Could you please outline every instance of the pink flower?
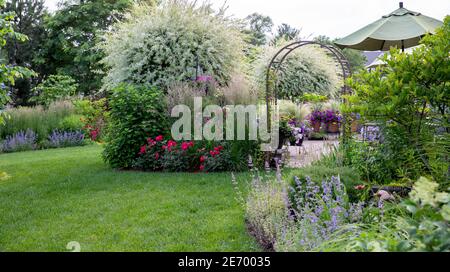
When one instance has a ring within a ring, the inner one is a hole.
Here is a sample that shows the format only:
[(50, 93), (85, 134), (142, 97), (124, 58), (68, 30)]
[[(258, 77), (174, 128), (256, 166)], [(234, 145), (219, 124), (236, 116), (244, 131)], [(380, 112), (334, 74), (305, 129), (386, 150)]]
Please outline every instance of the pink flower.
[(182, 150), (186, 151), (187, 149), (191, 147), (191, 144), (187, 142), (183, 142), (181, 146)]
[(159, 142), (163, 140), (163, 136), (161, 135), (160, 135), (156, 137), (155, 140), (157, 142)]
[(145, 146), (141, 146), (139, 154), (142, 155), (146, 153), (146, 146), (144, 145)]
[(200, 157), (200, 162), (203, 163), (205, 161), (205, 157), (203, 156)]
[(359, 186), (355, 186), (354, 189), (357, 190), (361, 191), (365, 189), (367, 187), (364, 185), (357, 185)]
[(204, 165), (200, 165), (199, 170), (202, 171), (204, 170), (205, 166)]
[(148, 138), (147, 141), (150, 146), (154, 146), (156, 143), (152, 138)]
[(155, 154), (155, 160), (158, 160), (160, 157), (160, 155), (157, 151)]
[(169, 140), (167, 144), (167, 145), (169, 148), (172, 147), (176, 147), (177, 145), (177, 143), (175, 141), (171, 140)]

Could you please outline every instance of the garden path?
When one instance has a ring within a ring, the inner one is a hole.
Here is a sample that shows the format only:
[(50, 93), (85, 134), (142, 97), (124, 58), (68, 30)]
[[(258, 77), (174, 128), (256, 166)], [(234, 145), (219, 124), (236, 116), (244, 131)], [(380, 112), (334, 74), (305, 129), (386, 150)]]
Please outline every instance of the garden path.
[(288, 147), (288, 161), (287, 166), (291, 168), (300, 168), (311, 165), (314, 162), (329, 154), (337, 148), (339, 144), (339, 140), (327, 140), (325, 141), (305, 141), (301, 147), (291, 146)]

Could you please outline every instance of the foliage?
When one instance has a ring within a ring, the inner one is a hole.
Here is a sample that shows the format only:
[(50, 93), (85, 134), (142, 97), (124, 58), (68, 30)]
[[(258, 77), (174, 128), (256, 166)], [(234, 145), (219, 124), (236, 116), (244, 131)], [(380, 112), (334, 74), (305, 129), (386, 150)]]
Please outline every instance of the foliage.
[[(367, 60), (363, 53), (361, 51), (353, 49), (347, 48), (346, 48), (341, 51), (349, 63), (352, 70), (355, 73), (362, 69), (364, 69), (366, 64)], [(316, 37), (315, 36), (314, 40), (323, 44), (328, 45), (336, 46), (333, 42), (337, 40), (332, 40), (328, 37), (323, 35), (320, 35)]]
[(344, 186), (340, 181), (339, 177), (332, 177), (328, 180), (323, 180), (321, 184), (316, 181), (314, 183), (308, 176), (305, 183), (295, 178), (295, 186), (291, 188), (294, 199), (292, 202), (286, 200), (287, 205), (291, 208), (292, 213), (287, 218), (279, 231), (282, 233), (279, 237), (275, 245), (276, 251), (291, 251), (295, 252), (304, 251), (311, 251), (315, 250), (337, 232), (342, 230), (343, 226), (349, 223), (359, 222), (362, 218), (362, 214), (363, 210), (362, 203), (350, 204)]
[(274, 24), (272, 20), (269, 16), (265, 16), (257, 13), (252, 13), (254, 14), (249, 15), (246, 19), (248, 25), (248, 29), (243, 32), (249, 35), (249, 43), (255, 46), (261, 46), (267, 44), (267, 39), (266, 34), (271, 32), (272, 28)]
[(148, 138), (146, 144), (141, 146), (136, 158), (133, 163), (133, 168), (146, 171), (186, 172), (212, 172), (235, 171), (242, 171), (248, 168), (246, 159), (250, 155), (257, 155), (249, 152), (255, 147), (246, 143), (246, 149), (243, 144), (239, 144), (243, 141), (219, 142), (198, 141), (178, 142), (171, 139), (167, 140), (161, 135), (154, 138)]
[(301, 32), (302, 31), (296, 28), (284, 23), (280, 25), (279, 25), (275, 36), (271, 42), (273, 44), (275, 44), (283, 40), (295, 40), (299, 39)]
[(113, 23), (122, 18), (123, 12), (129, 8), (133, 2), (132, 0), (119, 0), (115, 1), (105, 0), (88, 0), (80, 1), (64, 0), (57, 11), (52, 16), (47, 18), (45, 25), (47, 32), (47, 37), (38, 56), (36, 58), (37, 63), (46, 66), (45, 75), (60, 74), (68, 75), (76, 79), (79, 86), (79, 92), (86, 94), (92, 94), (100, 89), (102, 76), (101, 72), (104, 71), (104, 66), (98, 62), (104, 57), (104, 52), (96, 48), (102, 32), (110, 28)]
[(449, 204), (450, 198), (448, 192), (438, 192), (439, 185), (435, 182), (422, 177), (415, 183), (413, 191), (410, 194), (410, 198), (405, 200), (401, 204), (402, 210), (394, 210), (394, 213), (387, 211), (383, 214), (383, 220), (374, 222), (370, 220), (366, 222), (360, 227), (361, 231), (356, 232), (345, 240), (344, 250), (359, 251), (397, 251), (406, 252), (410, 251), (421, 252), (448, 252), (450, 249), (450, 231)]
[(60, 125), (59, 123), (58, 129), (61, 131), (73, 132), (82, 130), (84, 126), (83, 120), (83, 116), (82, 115), (72, 114), (74, 115), (70, 115), (61, 120)]
[(157, 88), (151, 87), (121, 84), (114, 89), (109, 99), (110, 113), (110, 121), (106, 139), (106, 143), (104, 154), (104, 160), (114, 168), (130, 168), (136, 155), (136, 151), (144, 144), (149, 135), (154, 135), (165, 134), (169, 127), (167, 120), (166, 109), (162, 93)]
[(83, 128), (86, 133), (90, 138), (91, 140), (96, 141), (102, 140), (104, 133), (106, 129), (109, 118), (109, 111), (106, 97), (101, 99), (92, 101), (87, 99), (80, 100), (76, 100), (73, 102), (75, 107), (76, 113), (83, 115), (81, 121), (84, 125)]
[(148, 83), (160, 87), (164, 92), (169, 85), (175, 82), (190, 82), (196, 79), (196, 76), (209, 76), (220, 85), (228, 83), (233, 73), (240, 69), (240, 61), (243, 56), (243, 42), (241, 33), (237, 22), (226, 17), (223, 10), (215, 13), (209, 3), (199, 4), (185, 0), (178, 1), (168, 0), (155, 7), (139, 6), (126, 16), (126, 20), (115, 25), (113, 30), (104, 35), (105, 42), (101, 44), (101, 48), (107, 52), (103, 62), (109, 69), (104, 81), (104, 88), (109, 90), (121, 82), (130, 82), (136, 84)]
[(376, 121), (386, 124), (384, 134), (386, 144), (397, 148), (397, 162), (407, 167), (401, 170), (406, 171), (412, 170), (411, 174), (407, 173), (406, 177), (413, 180), (417, 179), (419, 173), (425, 173), (442, 183), (448, 183), (449, 131), (449, 105), (448, 99), (450, 76), (450, 60), (447, 55), (450, 50), (450, 17), (447, 17), (442, 28), (438, 29), (435, 35), (425, 37), (421, 40), (422, 45), (414, 50), (411, 54), (403, 54), (398, 50), (393, 49), (390, 53), (391, 57), (383, 58), (387, 65), (371, 72), (362, 72), (354, 77), (348, 82), (354, 91), (353, 95), (348, 96), (350, 107), (346, 107), (347, 113), (354, 112), (361, 113), (363, 120)]
[[(276, 89), (278, 98), (291, 100), (297, 102), (304, 102), (304, 94), (315, 94), (332, 98), (336, 96), (340, 85), (340, 81), (335, 63), (325, 50), (315, 45), (308, 45), (295, 50), (290, 54), (280, 66), (278, 74), (273, 76), (272, 88)], [(287, 45), (290, 41), (281, 41), (276, 45), (266, 46), (263, 51), (253, 65), (254, 69), (254, 80), (259, 89), (265, 91), (267, 70), (268, 65), (273, 57), (281, 47)], [(265, 93), (259, 93), (260, 98), (265, 97)]]
[(46, 146), (52, 148), (60, 148), (65, 147), (80, 146), (84, 144), (84, 134), (80, 131), (64, 131), (54, 130), (48, 137), (48, 142), (47, 140)]
[(64, 100), (76, 95), (77, 93), (78, 85), (72, 77), (64, 75), (51, 75), (41, 83), (34, 88), (35, 96), (30, 100), (42, 105), (47, 106), (56, 101), (60, 100)]
[(24, 43), (16, 39), (8, 39), (5, 49), (8, 62), (17, 65), (33, 69), (37, 74), (32, 79), (24, 78), (17, 79), (11, 90), (11, 96), (13, 104), (24, 106), (29, 105), (29, 99), (32, 95), (32, 89), (38, 81), (41, 81), (46, 69), (45, 64), (41, 65), (37, 64), (35, 59), (40, 51), (40, 49), (46, 38), (46, 34), (44, 24), (44, 19), (49, 15), (45, 6), (45, 0), (8, 0), (4, 10), (6, 12), (15, 12), (15, 17), (13, 27), (16, 32), (24, 34), (28, 37), (28, 41)]
[(347, 167), (342, 167), (319, 165), (312, 165), (301, 169), (291, 170), (285, 171), (284, 179), (289, 182), (291, 186), (295, 187), (296, 185), (295, 179), (298, 179), (300, 182), (305, 183), (308, 177), (313, 181), (317, 182), (321, 182), (323, 180), (329, 179), (333, 176), (338, 176), (345, 187), (348, 195), (351, 201), (358, 201), (358, 192), (355, 187), (362, 184), (361, 178), (359, 174), (354, 169)]
[[(0, 124), (4, 123), (3, 122), (3, 114), (4, 106), (10, 101), (5, 84), (9, 84), (14, 85), (16, 79), (21, 78), (31, 77), (34, 73), (30, 70), (24, 67), (5, 64), (3, 60), (0, 59)], [(3, 12), (3, 8), (5, 4), (5, 0), (0, 0), (0, 7), (2, 10), (0, 13), (0, 50), (5, 46), (8, 39), (14, 39), (22, 42), (27, 40), (27, 37), (24, 35), (15, 31), (13, 27), (14, 13), (12, 12)]]
[[(271, 179), (263, 179), (258, 173), (252, 178), (251, 188), (246, 199), (244, 200), (245, 214), (246, 221), (249, 227), (250, 232), (265, 249), (272, 249), (277, 240), (277, 234), (281, 222), (283, 221), (287, 214), (285, 199), (283, 196), (283, 187), (281, 183)], [(238, 184), (234, 176), (233, 175), (233, 183)]]
[(33, 150), (37, 148), (37, 135), (31, 130), (29, 129), (25, 131), (21, 131), (13, 135), (6, 137), (6, 139), (1, 143), (0, 148), (1, 146), (0, 151), (3, 152), (16, 152), (20, 151)]
[(53, 130), (61, 128), (61, 124), (65, 118), (74, 114), (74, 108), (71, 102), (65, 101), (60, 101), (51, 104), (46, 110), (42, 106), (28, 107), (21, 107), (8, 109), (5, 113), (8, 117), (3, 125), (0, 125), (0, 139), (17, 133), (24, 130), (30, 129), (37, 133), (40, 141), (45, 140), (47, 137)]

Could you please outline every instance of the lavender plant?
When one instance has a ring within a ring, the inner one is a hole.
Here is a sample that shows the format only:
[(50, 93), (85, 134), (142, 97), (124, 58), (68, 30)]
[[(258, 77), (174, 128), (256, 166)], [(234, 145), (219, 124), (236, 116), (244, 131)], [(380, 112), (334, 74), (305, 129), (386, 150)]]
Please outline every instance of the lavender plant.
[(314, 251), (325, 241), (329, 239), (332, 235), (341, 230), (347, 225), (361, 220), (363, 207), (362, 203), (350, 204), (344, 186), (341, 182), (339, 177), (333, 177), (329, 180), (324, 180), (320, 185), (307, 178), (305, 183), (301, 183), (299, 179), (295, 177), (296, 187), (290, 187), (292, 198), (289, 198), (285, 193), (285, 200), (291, 212), (281, 230), (278, 241), (275, 245), (276, 251)]
[(13, 135), (9, 136), (7, 136), (5, 140), (1, 143), (0, 147), (0, 151), (5, 152), (15, 152), (20, 151), (33, 150), (37, 148), (37, 135), (33, 130), (29, 129), (25, 131), (21, 131)]
[(73, 132), (69, 131), (64, 131), (54, 130), (48, 137), (48, 141), (47, 146), (53, 148), (67, 147), (74, 146), (79, 146), (84, 144), (84, 133), (80, 131)]

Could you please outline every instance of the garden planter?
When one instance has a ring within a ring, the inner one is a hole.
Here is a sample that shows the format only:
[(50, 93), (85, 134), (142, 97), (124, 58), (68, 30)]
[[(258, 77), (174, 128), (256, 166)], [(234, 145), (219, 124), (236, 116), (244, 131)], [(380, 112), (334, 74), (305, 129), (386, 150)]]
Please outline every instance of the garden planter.
[(351, 131), (354, 133), (358, 132), (358, 127), (359, 125), (357, 120), (353, 120), (355, 121), (352, 121), (351, 126)]
[(337, 123), (332, 123), (328, 124), (328, 132), (331, 133), (338, 133), (339, 131), (339, 124)]
[(315, 122), (311, 125), (313, 126), (313, 131), (316, 132), (320, 132), (321, 123), (319, 122)]

